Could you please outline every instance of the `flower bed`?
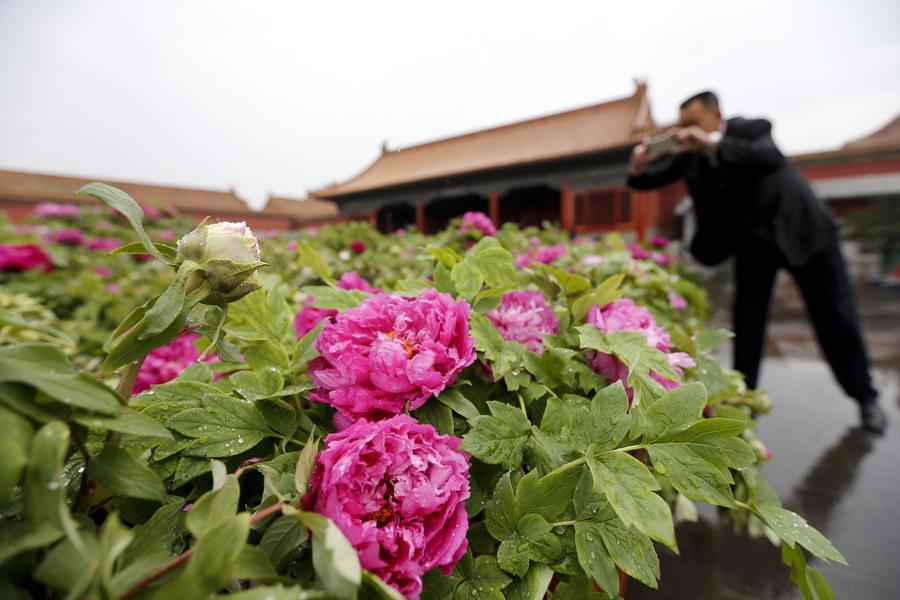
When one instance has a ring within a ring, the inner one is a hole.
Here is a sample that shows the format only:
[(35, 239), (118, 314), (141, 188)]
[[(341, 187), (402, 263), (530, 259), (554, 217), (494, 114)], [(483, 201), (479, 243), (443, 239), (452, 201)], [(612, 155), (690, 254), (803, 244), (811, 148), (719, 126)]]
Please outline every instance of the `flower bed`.
[[(695, 502), (717, 505), (734, 524), (778, 540), (792, 579), (808, 598), (830, 597), (828, 586), (806, 557), (844, 562), (839, 552), (799, 516), (785, 509), (755, 467), (767, 452), (754, 435), (752, 415), (765, 412), (769, 402), (711, 355), (730, 334), (705, 328), (707, 300), (666, 240), (630, 246), (617, 236), (571, 239), (556, 229), (495, 228), (484, 215), (468, 213), (436, 237), (401, 231), (386, 237), (357, 222), (261, 240), (243, 224), (203, 224), (172, 245), (173, 236), (143, 230), (140, 207), (119, 190), (94, 183), (81, 190), (128, 216), (140, 240), (111, 252), (90, 249), (95, 233), (79, 211), (46, 205), (40, 209), (47, 231), (18, 231), (0, 251), (4, 266), (0, 296), (0, 412), (6, 425), (0, 495), (5, 514), (0, 527), (0, 586), (39, 594), (119, 598), (163, 597), (310, 598), (614, 598), (624, 594), (624, 575), (655, 587), (659, 578), (656, 543), (677, 550), (676, 521), (696, 517)], [(75, 294), (71, 281), (92, 289)]]

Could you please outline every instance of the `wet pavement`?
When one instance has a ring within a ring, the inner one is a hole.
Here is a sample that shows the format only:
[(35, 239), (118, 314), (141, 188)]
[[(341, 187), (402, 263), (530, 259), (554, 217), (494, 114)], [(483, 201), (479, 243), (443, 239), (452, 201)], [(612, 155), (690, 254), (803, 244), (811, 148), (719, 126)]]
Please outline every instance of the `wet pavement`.
[[(796, 290), (787, 281), (779, 284), (761, 377), (761, 384), (768, 388), (774, 403), (771, 413), (758, 419), (759, 435), (775, 455), (761, 470), (778, 491), (785, 505), (799, 513), (829, 537), (850, 563), (849, 567), (812, 562), (830, 582), (838, 599), (900, 600), (900, 292), (860, 286), (856, 296), (874, 367), (873, 375), (891, 424), (885, 436), (874, 436), (858, 428), (857, 405), (843, 395), (819, 353)], [(675, 599), (707, 600), (786, 599), (803, 598), (789, 580), (787, 568), (780, 563), (780, 551), (767, 540), (732, 534), (727, 525), (720, 525), (715, 509), (702, 510), (699, 522), (682, 524), (677, 530), (681, 557), (661, 549), (661, 591), (655, 591), (630, 581), (626, 600)], [(717, 306), (728, 307), (727, 289), (712, 290)], [(727, 327), (727, 312), (723, 309), (715, 320)], [(730, 365), (727, 349), (721, 358)]]

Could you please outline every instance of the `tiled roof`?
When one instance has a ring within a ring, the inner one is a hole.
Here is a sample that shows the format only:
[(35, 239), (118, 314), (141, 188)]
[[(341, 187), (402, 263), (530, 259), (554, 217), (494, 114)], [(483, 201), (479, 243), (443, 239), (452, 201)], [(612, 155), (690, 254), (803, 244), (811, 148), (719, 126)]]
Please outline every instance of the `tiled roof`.
[(232, 191), (218, 191), (137, 183), (113, 181), (105, 178), (92, 179), (27, 172), (0, 170), (0, 199), (28, 202), (54, 201), (59, 202), (96, 202), (93, 198), (76, 195), (76, 191), (85, 185), (94, 181), (101, 181), (124, 190), (140, 203), (185, 211), (202, 212), (213, 214), (242, 214), (254, 212)]
[(305, 199), (299, 199), (274, 196), (270, 195), (266, 204), (260, 214), (271, 215), (282, 215), (289, 216), (299, 221), (334, 217), (338, 215), (338, 210), (334, 203), (330, 201), (309, 198)]
[(859, 148), (876, 146), (880, 146), (893, 143), (900, 145), (900, 113), (895, 118), (876, 131), (866, 136), (849, 142), (844, 145), (844, 148)]
[(396, 150), (384, 150), (375, 162), (360, 174), (344, 182), (315, 191), (312, 195), (325, 198), (338, 198), (344, 195), (444, 177), (595, 153), (636, 143), (653, 125), (645, 84), (638, 83), (634, 95), (616, 100)]
[(900, 194), (900, 172), (820, 179), (809, 181), (817, 194), (822, 200), (849, 198), (860, 198), (873, 197), (892, 194)]

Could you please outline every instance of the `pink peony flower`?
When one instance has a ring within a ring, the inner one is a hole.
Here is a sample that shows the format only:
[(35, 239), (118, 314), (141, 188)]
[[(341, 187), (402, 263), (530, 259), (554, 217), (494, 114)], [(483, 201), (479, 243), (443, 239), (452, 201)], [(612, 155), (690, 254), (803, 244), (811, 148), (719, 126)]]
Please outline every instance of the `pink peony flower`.
[(653, 252), (651, 255), (652, 260), (662, 267), (667, 267), (672, 263), (671, 257), (667, 254), (659, 252)]
[(159, 232), (159, 238), (164, 241), (168, 242), (176, 240), (178, 237), (178, 233), (174, 230), (170, 229), (166, 229)]
[(603, 256), (599, 255), (586, 255), (582, 260), (582, 264), (586, 266), (593, 266), (601, 264), (604, 260)]
[(358, 240), (354, 240), (350, 242), (349, 247), (351, 251), (357, 254), (364, 253), (367, 247), (364, 241)]
[(113, 238), (97, 238), (89, 241), (86, 247), (90, 250), (108, 252), (117, 248), (122, 245), (120, 240)]
[[(177, 338), (168, 344), (155, 349), (149, 353), (141, 367), (132, 390), (132, 394), (137, 394), (150, 389), (152, 385), (162, 384), (176, 378), (183, 370), (190, 366), (198, 360), (200, 353), (194, 345), (199, 336), (193, 333), (188, 333)], [(215, 354), (206, 358), (206, 362), (217, 359)]]
[[(678, 375), (682, 374), (681, 368), (696, 366), (693, 360), (688, 354), (681, 352), (669, 353), (672, 348), (672, 342), (667, 332), (658, 325), (648, 309), (638, 306), (630, 299), (620, 299), (601, 308), (597, 306), (592, 307), (588, 314), (588, 322), (594, 325), (598, 330), (606, 332), (633, 331), (641, 333), (647, 341), (648, 345), (666, 353), (668, 361)], [(592, 351), (587, 355), (592, 368), (612, 382), (621, 380), (625, 385), (629, 400), (633, 395), (633, 390), (627, 385), (628, 369), (619, 359), (606, 353)], [(666, 379), (651, 371), (650, 375), (667, 390), (677, 388), (678, 382)]]
[(299, 246), (296, 240), (290, 240), (286, 248), (290, 251), (294, 251), (298, 250)]
[(664, 236), (654, 236), (650, 241), (651, 245), (658, 248), (666, 248), (669, 244), (669, 240)]
[(113, 273), (112, 269), (105, 267), (97, 267), (93, 269), (93, 272), (103, 278), (110, 277)]
[(148, 204), (142, 204), (141, 207), (146, 217), (153, 219), (158, 219), (163, 217), (163, 213), (159, 209), (152, 205)]
[(506, 340), (517, 341), (523, 344), (531, 351), (540, 355), (543, 351), (543, 343), (542, 334), (556, 334), (559, 327), (559, 322), (552, 309), (547, 303), (542, 293), (538, 291), (512, 291), (504, 294), (498, 307), (484, 315), (493, 322), (501, 336)]
[(679, 311), (683, 311), (687, 309), (688, 305), (687, 300), (681, 295), (677, 293), (671, 291), (667, 293), (667, 298), (670, 305), (674, 310)]
[(416, 409), (453, 382), (460, 371), (475, 361), (474, 343), (469, 333), (469, 306), (464, 300), (454, 301), (451, 296), (427, 288), (419, 297), (405, 297), (389, 294), (373, 295), (361, 304), (338, 315), (333, 323), (327, 324), (314, 345), (321, 355), (309, 363), (309, 373), (316, 388), (309, 395), (314, 400), (329, 404), (350, 418), (385, 419), (406, 409)]
[(470, 211), (463, 214), (461, 219), (460, 230), (463, 233), (467, 233), (477, 231), (486, 236), (491, 236), (496, 235), (497, 230), (490, 218), (483, 212)]
[(358, 552), (361, 566), (373, 572), (407, 598), (417, 599), (421, 595), (423, 574), (438, 567), (448, 576), (467, 548), (468, 518), (464, 503), (470, 494), (468, 477), (469, 455), (459, 450), (460, 438), (438, 434), (432, 426), (419, 423), (407, 415), (401, 414), (382, 421), (372, 422), (362, 419), (342, 431), (326, 436), (324, 449), (317, 456), (311, 479), (311, 490), (302, 500), (303, 509), (312, 510), (330, 518)]
[(515, 261), (516, 268), (524, 268), (533, 262), (547, 264), (551, 264), (561, 257), (565, 255), (566, 249), (564, 243), (559, 243), (553, 246), (532, 246), (523, 254), (517, 254)]
[(344, 273), (337, 281), (336, 284), (338, 288), (346, 290), (359, 290), (370, 293), (379, 293), (382, 291), (377, 288), (373, 288), (369, 282), (352, 270)]
[(633, 259), (638, 260), (646, 260), (651, 258), (651, 252), (646, 249), (638, 244), (629, 244), (627, 247), (631, 254)]
[(298, 339), (301, 338), (316, 327), (321, 320), (326, 319), (332, 320), (339, 312), (333, 309), (326, 309), (313, 307), (314, 297), (308, 297), (300, 311), (295, 317), (294, 324)]
[(33, 244), (23, 245), (14, 245), (0, 244), (0, 272), (17, 272), (40, 268), (46, 272), (52, 270), (53, 266), (49, 255), (39, 247)]
[(80, 230), (71, 228), (54, 232), (50, 235), (50, 239), (55, 243), (67, 245), (82, 245), (84, 242), (84, 236)]
[(43, 202), (37, 204), (31, 211), (33, 216), (38, 217), (74, 217), (79, 215), (79, 206), (69, 203), (63, 203)]

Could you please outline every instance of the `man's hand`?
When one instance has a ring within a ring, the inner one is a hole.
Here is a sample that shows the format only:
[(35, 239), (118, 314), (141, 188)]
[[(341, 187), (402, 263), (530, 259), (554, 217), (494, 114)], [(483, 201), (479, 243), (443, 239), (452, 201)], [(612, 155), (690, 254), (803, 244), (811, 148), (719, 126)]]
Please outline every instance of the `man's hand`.
[(649, 152), (648, 145), (649, 137), (644, 137), (641, 142), (634, 147), (632, 153), (629, 165), (629, 173), (634, 175), (638, 174), (643, 170), (647, 163), (654, 159), (656, 157)]
[(697, 126), (689, 126), (677, 130), (673, 133), (675, 137), (681, 144), (673, 149), (673, 153), (695, 152), (708, 149), (711, 144), (709, 133)]

